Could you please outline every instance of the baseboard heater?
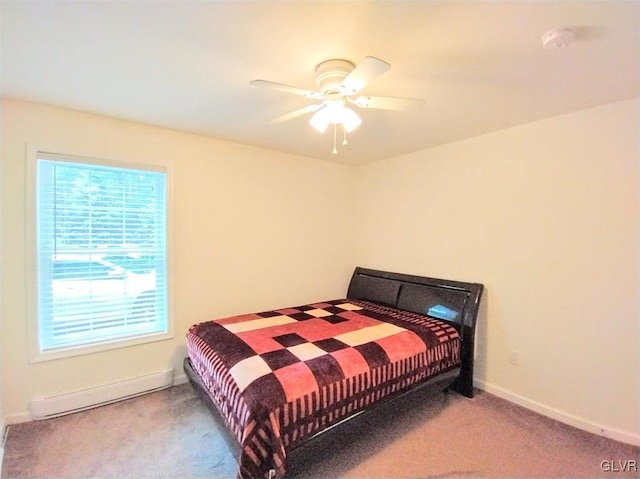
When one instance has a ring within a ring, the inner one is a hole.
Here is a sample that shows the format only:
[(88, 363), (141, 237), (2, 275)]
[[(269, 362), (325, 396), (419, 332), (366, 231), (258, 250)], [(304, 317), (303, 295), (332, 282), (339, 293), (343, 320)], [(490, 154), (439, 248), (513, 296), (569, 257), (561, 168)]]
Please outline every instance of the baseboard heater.
[(47, 419), (93, 408), (169, 387), (173, 384), (173, 369), (165, 370), (100, 386), (62, 394), (36, 399), (30, 401), (31, 415), (34, 420)]

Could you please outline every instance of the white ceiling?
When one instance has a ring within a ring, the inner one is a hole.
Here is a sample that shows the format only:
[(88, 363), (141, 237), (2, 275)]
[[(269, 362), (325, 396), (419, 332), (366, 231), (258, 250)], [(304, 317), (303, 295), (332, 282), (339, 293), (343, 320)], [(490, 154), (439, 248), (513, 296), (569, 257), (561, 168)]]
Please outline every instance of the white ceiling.
[[(157, 1), (27, 2), (1, 1), (1, 84), (2, 96), (62, 106), (316, 158), (356, 164), (385, 158), (571, 111), (638, 96), (640, 81), (640, 1), (527, 1), (314, 2), (292, 1), (223, 2)], [(361, 94), (425, 98), (425, 110), (410, 113), (358, 109), (364, 123), (350, 135), (349, 145), (331, 156), (333, 134), (318, 134), (308, 123), (308, 115), (275, 126), (268, 121), (312, 102), (304, 97), (249, 86), (250, 79), (265, 79), (315, 90), (314, 67), (321, 61), (341, 57), (357, 63), (366, 56), (380, 57), (393, 67), (365, 88)], [(554, 27), (574, 27), (578, 40), (567, 49), (554, 51), (542, 49), (541, 34)]]

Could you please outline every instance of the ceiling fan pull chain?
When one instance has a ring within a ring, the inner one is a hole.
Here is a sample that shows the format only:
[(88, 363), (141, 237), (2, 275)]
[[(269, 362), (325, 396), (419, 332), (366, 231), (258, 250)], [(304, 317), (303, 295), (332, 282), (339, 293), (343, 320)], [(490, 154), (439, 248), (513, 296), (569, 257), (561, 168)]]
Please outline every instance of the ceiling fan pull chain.
[(348, 144), (347, 139), (347, 132), (343, 124), (343, 140), (342, 145), (345, 146)]
[(333, 150), (332, 152), (334, 155), (337, 154), (336, 141), (337, 130), (337, 126), (334, 122), (334, 126), (333, 145)]

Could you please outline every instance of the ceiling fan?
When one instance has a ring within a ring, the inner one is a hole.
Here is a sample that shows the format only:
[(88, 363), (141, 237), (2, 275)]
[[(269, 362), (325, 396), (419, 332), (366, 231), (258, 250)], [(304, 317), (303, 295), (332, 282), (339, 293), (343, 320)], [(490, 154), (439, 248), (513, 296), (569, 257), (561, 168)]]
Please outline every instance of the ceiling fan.
[(343, 145), (347, 145), (346, 135), (362, 123), (360, 117), (349, 105), (361, 108), (401, 111), (409, 111), (421, 109), (425, 103), (424, 99), (370, 96), (355, 96), (370, 82), (390, 69), (391, 65), (375, 57), (367, 56), (357, 65), (345, 59), (331, 59), (317, 65), (315, 71), (319, 91), (312, 91), (292, 86), (260, 79), (251, 81), (251, 85), (262, 87), (303, 96), (319, 102), (291, 112), (274, 119), (270, 123), (281, 123), (309, 113), (314, 113), (309, 122), (319, 133), (324, 133), (330, 124), (334, 124), (334, 144), (333, 153), (337, 155), (336, 142), (336, 127), (341, 124), (344, 134)]

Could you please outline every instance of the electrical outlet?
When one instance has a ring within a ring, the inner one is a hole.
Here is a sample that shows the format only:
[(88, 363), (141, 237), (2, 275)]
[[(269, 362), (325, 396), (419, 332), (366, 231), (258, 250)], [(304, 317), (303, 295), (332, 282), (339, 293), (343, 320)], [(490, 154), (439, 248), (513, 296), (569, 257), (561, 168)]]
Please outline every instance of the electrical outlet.
[(509, 363), (516, 366), (520, 364), (520, 360), (519, 353), (520, 352), (512, 350), (509, 354)]

